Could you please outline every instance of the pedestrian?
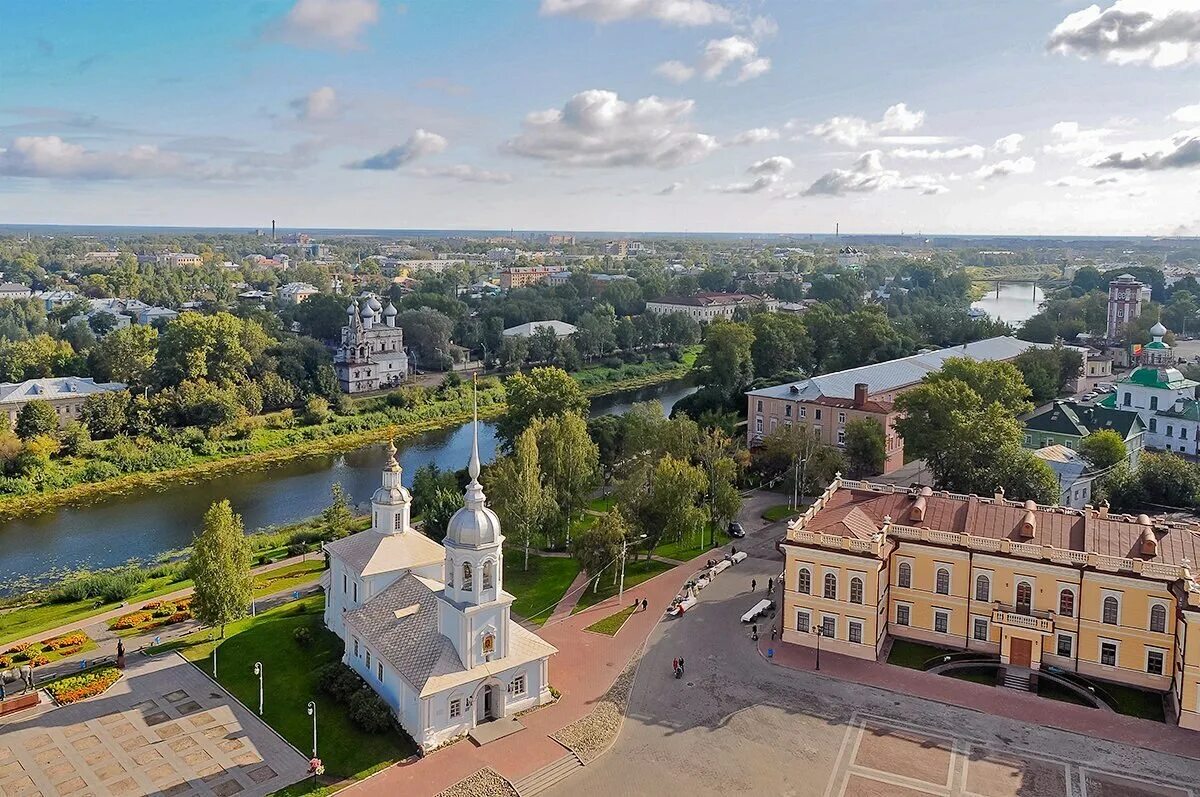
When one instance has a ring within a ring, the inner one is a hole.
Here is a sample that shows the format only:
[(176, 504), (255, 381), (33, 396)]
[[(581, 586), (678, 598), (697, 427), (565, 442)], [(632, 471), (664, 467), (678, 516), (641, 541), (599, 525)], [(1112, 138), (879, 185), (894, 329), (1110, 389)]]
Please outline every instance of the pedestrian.
[(736, 545), (732, 545), (734, 546), (731, 546), (731, 555), (735, 555), (737, 554), (737, 550)]
[(645, 598), (642, 601), (642, 610), (644, 611), (648, 609), (648, 602)]
[(753, 593), (756, 589), (756, 579), (752, 579), (751, 584), (751, 590)]
[(120, 669), (124, 669), (125, 663), (125, 648), (122, 640), (119, 639), (117, 645), (117, 667)]
[(768, 596), (772, 595), (774, 586), (774, 579), (768, 579)]
[(680, 659), (677, 657), (673, 659), (672, 671), (677, 673), (680, 668)]
[(682, 674), (685, 668), (684, 658), (681, 656), (678, 661), (679, 670)]
[(776, 640), (777, 628), (777, 626), (773, 625), (771, 631), (771, 640), (772, 642)]
[(752, 641), (758, 641), (758, 635), (757, 624), (752, 624)]

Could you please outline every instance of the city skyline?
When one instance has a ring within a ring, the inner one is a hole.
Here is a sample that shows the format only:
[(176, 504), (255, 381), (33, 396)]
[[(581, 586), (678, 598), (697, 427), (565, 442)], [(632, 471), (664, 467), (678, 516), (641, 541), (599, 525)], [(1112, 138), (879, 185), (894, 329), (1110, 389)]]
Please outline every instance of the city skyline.
[(705, 0), (543, 0), (499, 5), (363, 0), (282, 0), (252, 4), (163, 5), (136, 3), (79, 8), (11, 5), (5, 10), (13, 46), (0, 62), (0, 200), (8, 223), (261, 227), (273, 216), (287, 227), (825, 232), (840, 222), (843, 233), (1195, 235), (1200, 231), (1193, 171), (1200, 165), (1200, 89), (1195, 86), (1200, 6), (1192, 0), (984, 4), (931, 2), (902, 12), (882, 2), (796, 4)]

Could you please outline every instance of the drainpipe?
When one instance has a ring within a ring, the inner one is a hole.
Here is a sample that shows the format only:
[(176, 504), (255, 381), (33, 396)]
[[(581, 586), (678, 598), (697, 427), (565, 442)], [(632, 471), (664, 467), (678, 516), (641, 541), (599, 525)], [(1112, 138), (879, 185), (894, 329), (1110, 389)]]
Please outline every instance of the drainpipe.
[(968, 614), (966, 627), (966, 631), (964, 636), (965, 650), (969, 650), (973, 622), (971, 612), (974, 576), (973, 571), (973, 551), (969, 550), (968, 586), (967, 605)]
[(1082, 586), (1086, 572), (1086, 566), (1080, 569), (1080, 576), (1078, 584), (1078, 588), (1079, 594), (1076, 603), (1075, 619), (1076, 621), (1076, 632), (1074, 645), (1075, 673), (1078, 674), (1080, 638), (1083, 603)]

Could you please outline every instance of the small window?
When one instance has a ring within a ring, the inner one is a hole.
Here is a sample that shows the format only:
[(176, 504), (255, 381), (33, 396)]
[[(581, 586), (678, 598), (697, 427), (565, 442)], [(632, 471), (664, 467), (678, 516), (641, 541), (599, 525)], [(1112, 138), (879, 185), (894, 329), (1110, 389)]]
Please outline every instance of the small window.
[(822, 410), (819, 408), (814, 408), (814, 419), (819, 421), (822, 417)]
[(1147, 673), (1154, 675), (1162, 675), (1164, 671), (1164, 656), (1163, 652), (1155, 650), (1150, 650), (1147, 654), (1147, 658), (1146, 669)]
[(896, 624), (902, 626), (910, 626), (910, 607), (906, 605), (897, 605), (896, 610)]
[(1179, 434), (1181, 440), (1186, 440), (1188, 436), (1186, 427), (1181, 427), (1180, 430), (1180, 436)]
[(384, 679), (384, 669), (381, 661), (377, 665), (377, 674), (378, 680), (382, 683)]
[(1157, 419), (1152, 417), (1149, 421), (1149, 432), (1157, 432)]
[(761, 400), (757, 400), (756, 405), (756, 411), (760, 413), (763, 412), (763, 401)]
[(846, 422), (846, 412), (838, 412), (838, 423), (844, 425)]
[(940, 633), (948, 633), (948, 615), (946, 612), (936, 611), (934, 617), (934, 631)]
[(1149, 630), (1153, 632), (1163, 633), (1166, 629), (1166, 610), (1164, 606), (1160, 604), (1156, 604), (1151, 608), (1150, 617)]
[(855, 577), (850, 580), (850, 603), (861, 604), (864, 602), (864, 587), (862, 578)]
[(354, 602), (357, 603), (358, 601), (358, 587), (357, 582), (354, 582), (352, 586), (353, 587), (352, 591), (353, 595), (352, 596)]
[(977, 576), (975, 588), (975, 598), (977, 601), (988, 602), (990, 599), (990, 581), (987, 576), (982, 574)]
[(523, 696), (526, 692), (526, 679), (523, 674), (515, 677), (509, 686), (508, 692), (515, 696)]
[(939, 568), (936, 573), (935, 590), (938, 594), (948, 595), (950, 592), (950, 574), (948, 570), (944, 568)]
[(836, 618), (827, 616), (822, 618), (821, 628), (822, 630), (821, 635), (827, 638), (836, 638)]
[(1166, 437), (1173, 437), (1174, 428), (1172, 424), (1168, 424), (1166, 428)]
[(343, 593), (345, 594), (348, 590), (348, 578), (347, 574), (343, 574)]
[(762, 417), (757, 417), (755, 423), (756, 433), (761, 435), (763, 431), (763, 421)]
[(831, 573), (827, 573), (824, 577), (824, 584), (823, 597), (827, 599), (832, 599), (836, 600), (837, 596), (837, 580), (835, 575)]
[(975, 640), (987, 642), (989, 637), (988, 628), (988, 621), (983, 618), (974, 618), (973, 623), (973, 636)]
[(403, 517), (401, 513), (396, 513), (394, 520), (394, 529), (397, 531), (403, 531)]
[(1103, 606), (1102, 622), (1106, 624), (1117, 625), (1119, 622), (1119, 604), (1117, 598), (1112, 596), (1104, 597)]
[(898, 571), (897, 586), (907, 588), (911, 587), (911, 577), (912, 569), (910, 563), (904, 562), (898, 566)]
[(850, 620), (848, 626), (848, 641), (857, 644), (862, 644), (862, 635), (863, 627), (861, 622), (853, 620)]
[(462, 703), (461, 699), (456, 698), (449, 701), (449, 715), (452, 719), (460, 717), (462, 713)]
[(796, 630), (802, 633), (810, 633), (812, 626), (810, 613), (806, 611), (801, 610), (797, 612), (797, 623)]
[(1057, 636), (1056, 652), (1058, 656), (1070, 658), (1073, 654), (1073, 638), (1069, 635), (1061, 634)]
[(1016, 610), (1018, 614), (1029, 615), (1032, 609), (1032, 589), (1030, 583), (1026, 581), (1022, 581), (1017, 583), (1016, 598)]
[(446, 586), (450, 589), (454, 587), (455, 564), (452, 560), (448, 560), (446, 568), (447, 580)]
[(839, 429), (837, 433), (837, 445), (845, 445), (846, 434), (843, 429)]
[(1116, 666), (1117, 660), (1117, 644), (1114, 642), (1106, 642), (1101, 643), (1100, 663), (1105, 666)]
[(1123, 396), (1123, 405), (1127, 406), (1131, 405), (1131, 393), (1127, 392)]
[(493, 586), (493, 564), (491, 560), (484, 561), (482, 575), (482, 589), (491, 589)]
[(1158, 410), (1158, 396), (1150, 396), (1150, 403), (1149, 408), (1152, 410)]
[(359, 641), (356, 637), (353, 640), (353, 654), (355, 658), (359, 658), (360, 656)]
[(799, 408), (799, 416), (802, 420), (807, 417), (807, 408), (802, 405)]
[(472, 591), (473, 587), (473, 575), (471, 565), (468, 563), (464, 562), (462, 569), (462, 580), (461, 589), (464, 591)]
[(371, 652), (367, 649), (365, 656), (366, 667), (369, 669), (371, 667), (372, 659)]
[(790, 405), (785, 405), (784, 411), (785, 417), (792, 418), (792, 405), (788, 404)]
[(1059, 607), (1059, 615), (1066, 617), (1074, 617), (1074, 595), (1072, 590), (1064, 589), (1060, 592)]
[(805, 567), (799, 569), (798, 578), (798, 592), (802, 594), (811, 594), (811, 573), (809, 569)]

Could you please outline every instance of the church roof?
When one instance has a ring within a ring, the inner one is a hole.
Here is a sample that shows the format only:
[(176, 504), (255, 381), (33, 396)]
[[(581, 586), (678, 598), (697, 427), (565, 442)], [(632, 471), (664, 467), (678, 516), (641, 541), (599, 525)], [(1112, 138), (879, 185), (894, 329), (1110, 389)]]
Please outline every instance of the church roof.
[(1169, 367), (1140, 366), (1136, 369), (1123, 381), (1147, 387), (1159, 389), (1178, 389), (1196, 387), (1199, 383), (1186, 379), (1178, 369)]
[(444, 547), (418, 531), (410, 530), (394, 534), (379, 533), (373, 529), (356, 533), (342, 539), (327, 543), (324, 547), (361, 576), (368, 576), (391, 571), (411, 569), (444, 561)]

